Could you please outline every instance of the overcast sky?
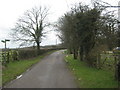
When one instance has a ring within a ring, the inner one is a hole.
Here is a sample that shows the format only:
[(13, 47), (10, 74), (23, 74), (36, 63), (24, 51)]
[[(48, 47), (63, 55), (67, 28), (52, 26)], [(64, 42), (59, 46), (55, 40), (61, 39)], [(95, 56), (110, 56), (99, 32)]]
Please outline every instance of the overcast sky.
[[(61, 17), (66, 11), (68, 11), (72, 4), (78, 3), (81, 2), (84, 4), (90, 4), (91, 0), (1, 0), (0, 3), (0, 41), (5, 39), (9, 39), (10, 38), (9, 33), (11, 32), (11, 28), (13, 28), (17, 20), (20, 16), (22, 16), (25, 11), (30, 9), (35, 6), (46, 6), (50, 8), (50, 13), (51, 13), (49, 17), (49, 21), (54, 22), (56, 22), (60, 16)], [(59, 42), (60, 42), (56, 36), (56, 33), (54, 32), (50, 32), (46, 38), (45, 37), (41, 44), (42, 45), (51, 45), (56, 44), (56, 38), (59, 44)], [(13, 44), (12, 39), (10, 39), (11, 41), (7, 43), (7, 47), (12, 48), (18, 47), (20, 46), (16, 43), (14, 43)], [(107, 2), (111, 4), (112, 5), (118, 5), (118, 1), (120, 0), (104, 0), (104, 2)], [(4, 45), (1, 41), (0, 43), (0, 48), (3, 48), (4, 46)]]

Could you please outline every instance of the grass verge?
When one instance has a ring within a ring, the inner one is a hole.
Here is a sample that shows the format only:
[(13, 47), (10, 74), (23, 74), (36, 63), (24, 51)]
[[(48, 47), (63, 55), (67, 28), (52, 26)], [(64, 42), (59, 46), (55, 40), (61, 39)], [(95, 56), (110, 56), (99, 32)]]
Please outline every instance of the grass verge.
[(50, 54), (53, 52), (55, 52), (55, 50), (53, 51), (51, 51), (44, 54), (40, 56), (38, 56), (34, 58), (27, 60), (22, 60), (18, 61), (10, 62), (4, 70), (2, 70), (2, 85), (4, 85), (14, 79), (19, 75), (23, 73), (24, 72), (33, 65), (39, 62), (41, 59)]
[(118, 82), (114, 80), (114, 72), (102, 70), (100, 70), (93, 68), (88, 67), (85, 62), (83, 62), (79, 60), (74, 60), (72, 55), (67, 55), (65, 58), (65, 60), (68, 64), (68, 66), (72, 71), (76, 77), (76, 82), (78, 83), (78, 87), (83, 88), (117, 88), (118, 86)]

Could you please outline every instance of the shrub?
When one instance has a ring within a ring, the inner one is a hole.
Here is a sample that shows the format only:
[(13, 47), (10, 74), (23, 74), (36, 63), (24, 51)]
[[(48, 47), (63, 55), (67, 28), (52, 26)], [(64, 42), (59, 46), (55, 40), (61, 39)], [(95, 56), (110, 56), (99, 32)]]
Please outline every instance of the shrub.
[(18, 57), (18, 51), (17, 50), (13, 50), (11, 56), (12, 54), (12, 61), (16, 61), (19, 60)]
[(87, 58), (87, 63), (88, 61), (89, 66), (95, 67), (100, 69), (101, 67), (101, 62), (100, 64), (101, 60), (100, 54), (102, 53), (102, 52), (107, 50), (107, 49), (106, 45), (98, 45), (96, 46), (91, 50), (86, 58)]
[(20, 59), (24, 59), (31, 58), (37, 56), (37, 51), (33, 49), (27, 49), (25, 50), (18, 50), (19, 58)]

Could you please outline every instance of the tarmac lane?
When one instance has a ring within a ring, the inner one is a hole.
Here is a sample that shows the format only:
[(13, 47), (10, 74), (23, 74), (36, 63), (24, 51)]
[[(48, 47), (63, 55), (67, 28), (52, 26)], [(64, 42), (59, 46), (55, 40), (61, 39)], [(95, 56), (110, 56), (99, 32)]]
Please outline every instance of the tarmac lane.
[(44, 58), (38, 63), (32, 67), (32, 68), (21, 75), (17, 77), (18, 78), (14, 80), (6, 85), (4, 88), (77, 88), (77, 86), (74, 80), (75, 79), (74, 77), (68, 68), (64, 60), (64, 54), (62, 52), (64, 51), (62, 50), (58, 51), (57, 51), (49, 55)]

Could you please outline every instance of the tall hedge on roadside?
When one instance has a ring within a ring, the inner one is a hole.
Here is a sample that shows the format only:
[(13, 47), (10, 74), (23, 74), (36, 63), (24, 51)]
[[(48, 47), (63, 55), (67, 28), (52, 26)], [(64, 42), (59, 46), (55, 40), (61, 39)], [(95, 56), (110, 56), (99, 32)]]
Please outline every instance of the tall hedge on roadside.
[(37, 51), (33, 49), (28, 49), (26, 50), (18, 50), (18, 54), (20, 55), (18, 55), (20, 60), (23, 59), (32, 58), (37, 56)]

